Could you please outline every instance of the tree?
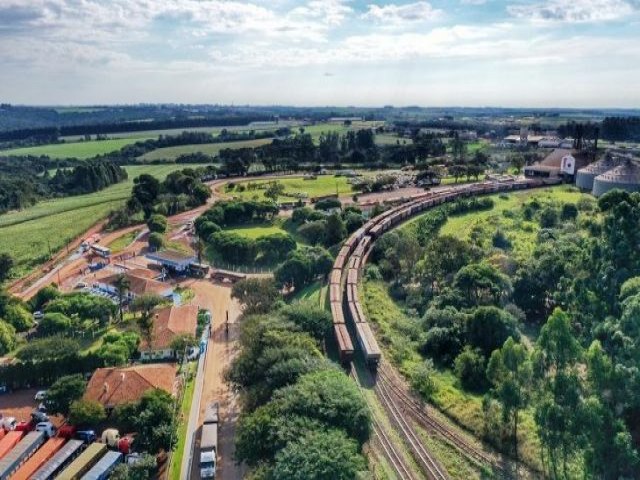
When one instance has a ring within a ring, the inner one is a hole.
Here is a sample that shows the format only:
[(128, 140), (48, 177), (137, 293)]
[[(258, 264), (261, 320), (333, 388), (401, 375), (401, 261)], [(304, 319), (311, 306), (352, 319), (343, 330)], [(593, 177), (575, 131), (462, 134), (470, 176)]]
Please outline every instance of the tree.
[(0, 355), (3, 355), (11, 351), (15, 348), (16, 344), (16, 340), (15, 329), (11, 325), (4, 321), (0, 319)]
[(264, 194), (265, 197), (270, 199), (277, 202), (278, 197), (282, 195), (285, 191), (285, 187), (281, 182), (275, 181), (271, 181), (273, 182), (268, 182)]
[(0, 284), (4, 282), (8, 278), (12, 268), (14, 264), (12, 257), (7, 253), (0, 253)]
[(467, 346), (456, 358), (454, 364), (454, 370), (463, 388), (473, 391), (482, 391), (486, 386), (486, 361), (481, 351)]
[(269, 279), (248, 278), (235, 283), (232, 289), (232, 297), (239, 300), (244, 306), (244, 314), (265, 313), (269, 311), (274, 303), (280, 296), (273, 279)]
[(157, 232), (153, 232), (149, 234), (148, 241), (149, 247), (154, 251), (160, 250), (164, 245), (164, 239), (163, 235)]
[(308, 302), (298, 302), (286, 306), (280, 310), (280, 314), (317, 340), (322, 341), (331, 329), (332, 325), (332, 319), (331, 314), (324, 309), (313, 305)]
[(96, 401), (90, 400), (76, 400), (69, 406), (69, 422), (73, 425), (82, 427), (87, 426), (95, 426), (106, 419), (106, 413), (102, 404)]
[(477, 264), (470, 264), (461, 268), (455, 276), (453, 286), (464, 294), (467, 300), (467, 304), (471, 306), (474, 305), (500, 304), (501, 300), (511, 292), (512, 288), (509, 278), (494, 267), (486, 263), (479, 263)]
[(74, 356), (80, 351), (80, 345), (76, 340), (57, 336), (53, 336), (40, 339), (31, 340), (16, 353), (16, 357), (26, 362), (29, 361), (37, 362)]
[(125, 463), (119, 464), (108, 477), (112, 480), (152, 480), (157, 469), (157, 464), (156, 457), (147, 453), (143, 453), (133, 464), (129, 465)]
[(495, 349), (500, 348), (509, 337), (519, 338), (516, 322), (516, 320), (510, 313), (495, 307), (478, 307), (467, 320), (466, 331), (467, 340), (469, 344), (480, 349), (485, 356), (489, 356)]
[(366, 464), (363, 457), (358, 452), (358, 445), (355, 441), (348, 438), (343, 432), (336, 430), (310, 432), (306, 435), (289, 442), (283, 449), (276, 454), (273, 466), (269, 469), (268, 478), (275, 480), (349, 480), (356, 478), (357, 473), (366, 470)]
[(147, 225), (150, 232), (154, 232), (162, 234), (166, 233), (167, 225), (167, 219), (165, 216), (158, 214), (152, 214), (147, 221)]
[(529, 389), (532, 376), (532, 368), (526, 348), (511, 337), (504, 344), (500, 350), (495, 350), (492, 354), (487, 369), (487, 375), (493, 386), (492, 393), (502, 406), (503, 419), (512, 425), (512, 435), (515, 458), (518, 462), (518, 436), (519, 412), (527, 406), (530, 399)]
[(166, 302), (167, 300), (159, 295), (151, 293), (145, 293), (134, 298), (130, 305), (130, 309), (134, 312), (140, 312), (148, 315), (156, 307)]
[(326, 224), (327, 224), (326, 220), (315, 220), (304, 224), (298, 227), (297, 231), (309, 244), (316, 245), (322, 243), (325, 237)]
[(60, 414), (65, 416), (69, 414), (70, 407), (73, 402), (80, 399), (84, 394), (86, 383), (81, 375), (68, 375), (59, 378), (48, 390), (45, 402), (47, 410), (50, 414)]
[(46, 312), (38, 327), (38, 333), (42, 335), (69, 334), (72, 328), (72, 320), (64, 314), (57, 312)]
[(130, 282), (127, 276), (123, 274), (119, 274), (113, 283), (114, 288), (116, 289), (116, 293), (118, 300), (119, 318), (121, 322), (123, 319), (123, 308), (125, 297), (128, 291), (130, 286)]
[(345, 224), (341, 217), (338, 213), (334, 213), (327, 218), (324, 240), (325, 245), (330, 246), (337, 244), (345, 238), (347, 234), (347, 232)]
[(427, 360), (416, 366), (411, 378), (411, 388), (425, 399), (430, 400), (432, 396), (436, 391), (436, 386), (433, 379), (435, 373), (435, 369), (432, 360)]
[(536, 344), (534, 355), (534, 364), (539, 393), (534, 416), (542, 446), (546, 452), (554, 477), (558, 478), (558, 466), (562, 465), (566, 479), (568, 461), (577, 450), (584, 432), (584, 413), (583, 396), (578, 362), (582, 355), (580, 346), (572, 332), (569, 315), (557, 307), (542, 328)]
[(34, 324), (33, 318), (31, 314), (21, 302), (11, 301), (4, 309), (4, 318), (6, 322), (10, 324), (19, 332), (24, 332), (30, 329)]
[(175, 351), (178, 355), (183, 352), (189, 347), (194, 347), (198, 345), (198, 343), (194, 335), (190, 334), (179, 334), (172, 339), (170, 344), (170, 348)]

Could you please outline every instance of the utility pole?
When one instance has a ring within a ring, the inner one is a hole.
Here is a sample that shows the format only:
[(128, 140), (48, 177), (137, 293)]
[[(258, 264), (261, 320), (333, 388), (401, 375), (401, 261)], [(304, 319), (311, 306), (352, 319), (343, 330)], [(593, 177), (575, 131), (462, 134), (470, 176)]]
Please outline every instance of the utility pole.
[(229, 312), (230, 311), (226, 310), (226, 316), (225, 327), (226, 337), (228, 341), (229, 335)]

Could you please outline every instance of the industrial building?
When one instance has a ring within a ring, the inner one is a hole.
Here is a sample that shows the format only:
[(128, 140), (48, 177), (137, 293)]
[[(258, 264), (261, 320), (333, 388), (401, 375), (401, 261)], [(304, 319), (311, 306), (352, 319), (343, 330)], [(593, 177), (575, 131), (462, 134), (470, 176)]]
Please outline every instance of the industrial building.
[(634, 157), (628, 154), (621, 154), (617, 152), (608, 151), (606, 155), (600, 160), (586, 167), (579, 170), (576, 177), (576, 185), (583, 190), (591, 191), (594, 196), (598, 197), (614, 189), (619, 189), (631, 192), (636, 192), (640, 191), (640, 159)]

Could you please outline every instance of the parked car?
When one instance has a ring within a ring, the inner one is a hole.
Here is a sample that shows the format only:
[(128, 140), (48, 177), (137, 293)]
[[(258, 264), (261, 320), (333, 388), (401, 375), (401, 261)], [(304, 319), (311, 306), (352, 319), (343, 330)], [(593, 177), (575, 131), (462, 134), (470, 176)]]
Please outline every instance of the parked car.
[(75, 285), (75, 289), (83, 289), (88, 288), (88, 284), (84, 282), (79, 282)]
[(45, 422), (49, 421), (49, 418), (47, 414), (38, 410), (35, 410), (31, 412), (31, 417), (33, 422), (36, 423)]
[(41, 401), (45, 400), (47, 392), (47, 390), (40, 390), (35, 394), (34, 399), (36, 401)]
[(200, 349), (197, 347), (190, 347), (187, 352), (187, 358), (189, 361), (198, 359), (200, 353)]
[(38, 410), (43, 413), (45, 413), (47, 412), (47, 408), (44, 402), (41, 402), (38, 406)]
[(17, 423), (15, 417), (1, 417), (0, 420), (0, 425), (4, 430), (9, 431), (15, 430)]
[(39, 432), (43, 432), (50, 438), (54, 436), (55, 436), (56, 430), (56, 429), (51, 422), (47, 421), (48, 422), (40, 422), (35, 426), (35, 430)]
[(41, 311), (37, 311), (33, 313), (33, 319), (35, 320), (39, 320), (43, 319), (44, 315), (45, 314)]

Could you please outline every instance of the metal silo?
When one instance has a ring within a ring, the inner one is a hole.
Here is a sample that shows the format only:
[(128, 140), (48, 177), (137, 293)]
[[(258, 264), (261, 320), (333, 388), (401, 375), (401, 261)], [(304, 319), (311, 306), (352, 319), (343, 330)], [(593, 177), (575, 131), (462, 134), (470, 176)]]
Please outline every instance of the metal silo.
[(594, 184), (594, 179), (598, 176), (607, 172), (620, 165), (620, 161), (614, 155), (613, 157), (608, 151), (603, 158), (579, 170), (578, 171), (576, 177), (576, 186), (583, 190), (592, 191)]
[(619, 189), (634, 192), (640, 191), (640, 165), (630, 160), (626, 159), (620, 165), (607, 172), (597, 176), (594, 180), (593, 185), (593, 195), (598, 197), (614, 189)]

